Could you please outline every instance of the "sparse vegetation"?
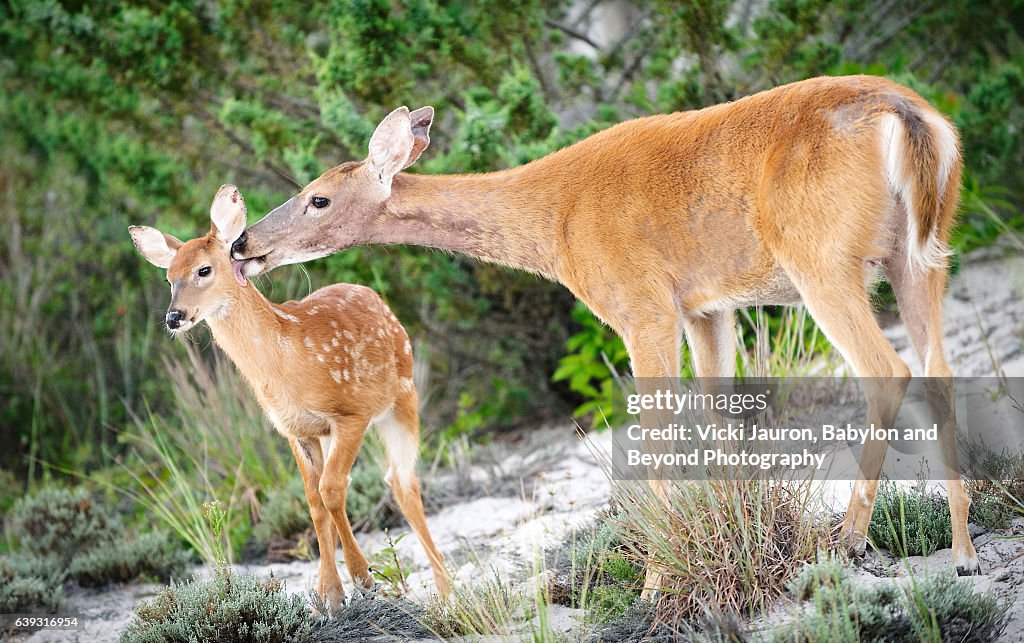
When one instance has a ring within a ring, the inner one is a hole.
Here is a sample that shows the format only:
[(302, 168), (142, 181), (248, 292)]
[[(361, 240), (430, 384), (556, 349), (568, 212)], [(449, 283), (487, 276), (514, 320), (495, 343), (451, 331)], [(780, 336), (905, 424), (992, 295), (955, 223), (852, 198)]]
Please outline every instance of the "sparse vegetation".
[(976, 593), (971, 583), (946, 574), (938, 574), (921, 579), (911, 577), (902, 585), (893, 580), (876, 579), (870, 583), (852, 580), (848, 567), (833, 559), (822, 559), (801, 571), (790, 584), (789, 590), (794, 599), (808, 604), (795, 614), (792, 621), (776, 628), (770, 638), (777, 643), (812, 643), (822, 641), (841, 643), (909, 643), (923, 641), (969, 641), (979, 643), (996, 640), (1005, 626), (1006, 605), (1002, 605), (991, 593)]
[(483, 636), (509, 633), (509, 625), (523, 620), (527, 604), (526, 599), (520, 591), (512, 587), (509, 581), (494, 573), (491, 577), (469, 586), (456, 587), (450, 600), (434, 598), (426, 606), (424, 625), (433, 635), (445, 638), (457, 636)]
[(670, 482), (670, 511), (666, 511), (649, 487), (643, 482), (616, 481), (612, 494), (622, 510), (624, 539), (634, 559), (663, 573), (667, 586), (657, 603), (656, 622), (672, 623), (701, 617), (710, 605), (718, 605), (721, 612), (750, 615), (769, 606), (784, 590), (786, 580), (832, 542), (826, 519), (813, 514), (811, 485), (799, 482), (737, 481), (708, 481)]

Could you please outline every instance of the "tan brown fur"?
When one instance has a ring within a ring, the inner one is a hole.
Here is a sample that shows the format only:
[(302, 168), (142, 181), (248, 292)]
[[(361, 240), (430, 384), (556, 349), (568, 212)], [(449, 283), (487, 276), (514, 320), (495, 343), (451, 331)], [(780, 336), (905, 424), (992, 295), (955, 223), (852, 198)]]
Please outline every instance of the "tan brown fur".
[[(810, 79), (698, 111), (653, 116), (622, 123), (522, 167), (479, 175), (425, 176), (398, 173), (421, 152), (432, 109), (397, 110), (384, 119), (371, 139), (369, 159), (343, 173), (329, 172), (251, 227), (233, 248), (250, 273), (321, 256), (361, 243), (405, 243), (452, 250), (541, 274), (564, 284), (625, 339), (636, 377), (678, 377), (681, 335), (689, 342), (699, 376), (732, 376), (734, 309), (747, 305), (804, 303), (827, 336), (861, 378), (892, 378), (894, 384), (874, 390), (868, 421), (887, 424), (910, 372), (875, 322), (866, 287), (880, 271), (891, 280), (928, 377), (951, 377), (941, 346), (941, 301), (946, 282), (945, 249), (956, 212), (961, 168), (958, 139), (952, 126), (919, 95), (882, 77), (852, 76)], [(870, 449), (843, 527), (851, 548), (862, 551), (885, 444)], [(961, 573), (978, 573), (977, 557), (966, 530), (968, 500), (960, 479), (948, 480), (954, 535), (954, 561)], [(312, 205), (314, 196), (331, 200), (322, 210)]]

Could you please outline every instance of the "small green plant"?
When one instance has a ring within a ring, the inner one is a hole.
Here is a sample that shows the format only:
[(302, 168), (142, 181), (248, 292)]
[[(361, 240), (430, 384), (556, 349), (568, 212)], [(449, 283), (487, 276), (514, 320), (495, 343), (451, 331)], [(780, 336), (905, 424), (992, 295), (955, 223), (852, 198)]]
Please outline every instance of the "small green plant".
[(397, 544), (407, 536), (408, 532), (400, 534), (397, 538), (393, 538), (389, 529), (384, 529), (386, 546), (370, 557), (369, 563), (374, 577), (383, 584), (380, 590), (386, 596), (396, 598), (409, 592), (409, 587), (406, 579), (406, 575), (396, 548)]
[(225, 552), (225, 529), (227, 522), (227, 514), (219, 499), (204, 503), (203, 508), (203, 515), (208, 525), (211, 532), (214, 536), (212, 542), (214, 561), (219, 565), (226, 565), (228, 561)]
[(868, 536), (874, 545), (903, 557), (920, 555), (927, 556), (938, 550), (952, 546), (952, 531), (947, 500), (939, 494), (925, 490), (923, 481), (910, 488), (902, 487), (895, 482), (883, 480), (879, 486), (874, 510), (868, 531)]
[(844, 564), (834, 559), (820, 557), (819, 561), (804, 568), (789, 584), (789, 591), (795, 600), (809, 603), (808, 608), (797, 612), (793, 621), (779, 626), (771, 633), (770, 640), (779, 643), (815, 643), (821, 641), (841, 643), (916, 643), (922, 641), (971, 641), (980, 643), (997, 640), (1005, 625), (1006, 605), (1001, 605), (992, 593), (977, 594), (972, 585), (947, 574), (939, 574), (922, 579), (913, 578), (903, 587), (890, 580), (880, 580), (870, 584), (854, 582)]
[(309, 641), (315, 628), (307, 603), (301, 595), (288, 595), (282, 581), (273, 577), (262, 579), (249, 575), (238, 575), (227, 564), (214, 567), (213, 578), (171, 585), (156, 597), (137, 608), (134, 619), (120, 635), (121, 643), (189, 643), (193, 641), (217, 641), (223, 643), (271, 642), (280, 643)]

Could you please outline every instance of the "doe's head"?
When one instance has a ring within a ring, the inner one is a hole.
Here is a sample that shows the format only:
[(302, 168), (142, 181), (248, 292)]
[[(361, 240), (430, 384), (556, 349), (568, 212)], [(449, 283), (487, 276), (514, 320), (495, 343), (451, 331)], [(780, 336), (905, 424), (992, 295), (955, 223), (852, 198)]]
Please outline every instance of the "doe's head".
[(247, 280), (241, 272), (240, 262), (233, 262), (230, 257), (230, 245), (244, 230), (246, 222), (246, 206), (238, 188), (233, 185), (224, 185), (218, 190), (211, 207), (211, 231), (205, 235), (185, 242), (149, 226), (129, 226), (129, 232), (137, 249), (150, 263), (167, 270), (167, 280), (171, 286), (171, 301), (165, 319), (166, 327), (173, 332), (184, 332), (205, 319), (215, 319), (225, 314), (239, 293), (239, 289), (247, 286)]
[(234, 242), (232, 257), (244, 262), (243, 271), (246, 275), (260, 274), (281, 265), (298, 263), (322, 257), (352, 246), (372, 241), (375, 227), (381, 225), (379, 219), (392, 192), (392, 182), (397, 174), (414, 163), (429, 144), (429, 132), (434, 116), (433, 107), (427, 106), (411, 111), (406, 107), (400, 107), (383, 119), (372, 134), (366, 160), (344, 163), (327, 171), (297, 194), (255, 223)]

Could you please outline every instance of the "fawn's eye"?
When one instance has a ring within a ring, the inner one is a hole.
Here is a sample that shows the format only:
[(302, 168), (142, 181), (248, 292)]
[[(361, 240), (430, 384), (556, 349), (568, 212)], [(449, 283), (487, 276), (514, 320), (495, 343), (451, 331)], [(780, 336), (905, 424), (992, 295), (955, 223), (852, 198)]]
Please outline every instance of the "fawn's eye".
[(330, 200), (324, 197), (318, 196), (314, 196), (311, 201), (311, 203), (315, 208), (320, 209), (327, 207), (330, 203)]
[(206, 277), (210, 275), (212, 270), (210, 266), (206, 266), (199, 269), (197, 273), (199, 277)]

